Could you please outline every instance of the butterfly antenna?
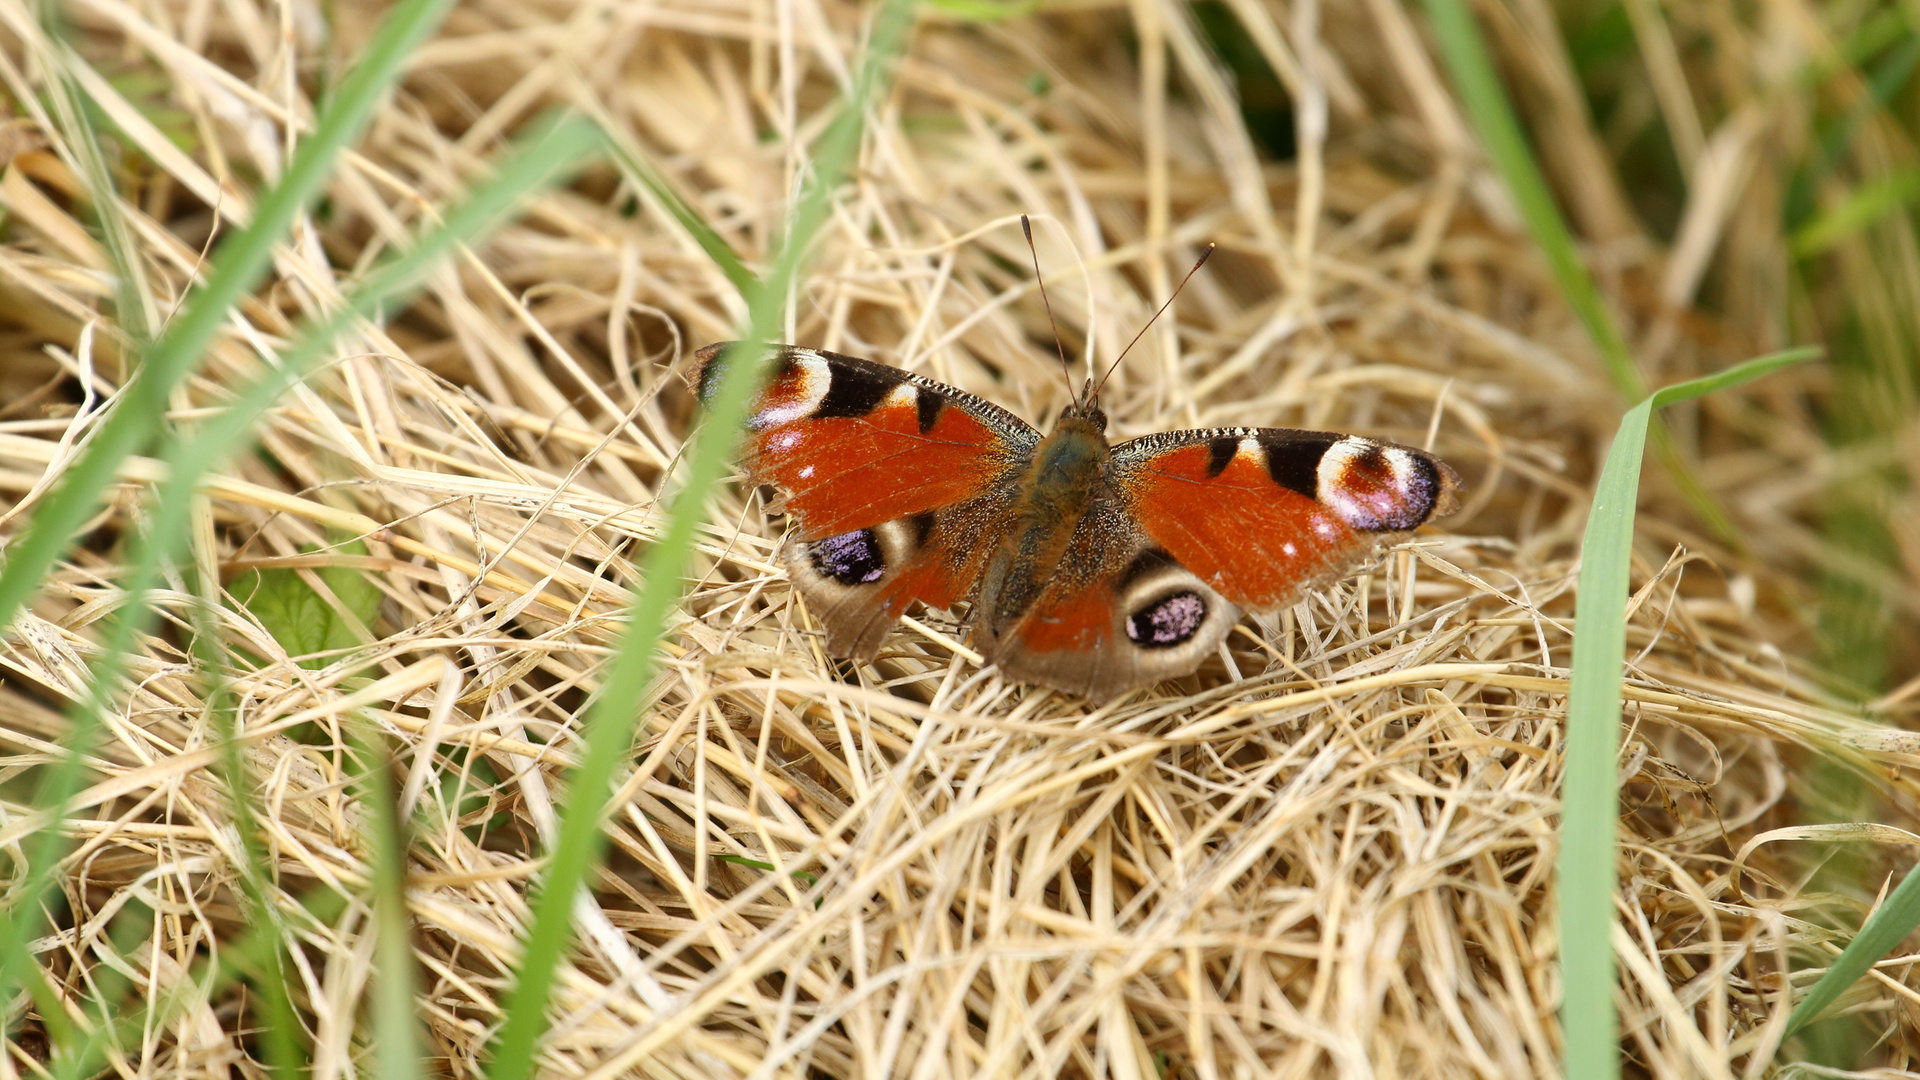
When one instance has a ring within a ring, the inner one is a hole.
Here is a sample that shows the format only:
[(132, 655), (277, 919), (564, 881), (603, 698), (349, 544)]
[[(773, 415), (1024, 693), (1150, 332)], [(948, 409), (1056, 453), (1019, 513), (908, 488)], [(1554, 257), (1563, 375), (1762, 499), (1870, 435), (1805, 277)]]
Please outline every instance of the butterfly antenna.
[(1064, 348), (1045, 288), (1037, 259), (1037, 255), (1028, 215), (1022, 214), (1020, 220), (1025, 238), (1028, 244), (1038, 284), (1048, 316), (1070, 395), (1073, 394), (1071, 368), (1064, 354)]
[(1214, 252), (1216, 244), (1209, 242), (1193, 266), (1173, 292), (1122, 351), (1093, 388), (1091, 396), (1096, 398), (1108, 377), (1115, 371), (1125, 356), (1160, 316), (1173, 303), (1186, 284)]

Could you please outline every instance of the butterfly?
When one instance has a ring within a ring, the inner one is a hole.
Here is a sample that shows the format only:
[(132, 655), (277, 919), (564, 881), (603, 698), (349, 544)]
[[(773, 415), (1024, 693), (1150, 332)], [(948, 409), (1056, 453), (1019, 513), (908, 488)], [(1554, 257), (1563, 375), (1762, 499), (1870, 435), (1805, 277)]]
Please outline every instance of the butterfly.
[[(1100, 700), (1195, 671), (1245, 612), (1292, 605), (1310, 587), (1354, 570), (1382, 542), (1456, 509), (1460, 479), (1452, 468), (1425, 451), (1348, 434), (1273, 428), (1235, 427), (1166, 432), (1110, 444), (1096, 388), (1089, 383), (1045, 436), (1012, 413), (983, 399), (895, 367), (827, 351), (773, 345), (772, 373), (751, 403), (741, 463), (748, 479), (777, 488), (795, 527), (782, 552), (794, 587), (823, 626), (831, 653), (870, 663), (896, 621), (915, 603), (943, 609), (968, 600), (974, 646), (1008, 676)], [(688, 379), (704, 401), (727, 364), (748, 351), (735, 342), (699, 349)]]

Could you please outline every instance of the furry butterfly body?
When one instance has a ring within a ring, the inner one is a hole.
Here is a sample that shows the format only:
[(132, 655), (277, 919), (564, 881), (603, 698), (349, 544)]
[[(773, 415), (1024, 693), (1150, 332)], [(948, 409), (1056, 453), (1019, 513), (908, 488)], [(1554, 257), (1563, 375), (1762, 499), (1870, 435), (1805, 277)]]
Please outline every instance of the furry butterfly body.
[[(871, 661), (894, 622), (915, 602), (942, 609), (967, 599), (976, 647), (1010, 676), (1101, 700), (1194, 670), (1218, 645), (1244, 610), (1270, 610), (1295, 602), (1306, 588), (1353, 569), (1385, 538), (1410, 531), (1455, 507), (1458, 476), (1424, 451), (1350, 435), (1284, 429), (1224, 428), (1160, 433), (1110, 445), (1105, 418), (1092, 399), (1070, 405), (1047, 435), (992, 403), (888, 365), (794, 346), (774, 346), (773, 375), (752, 403), (742, 464), (751, 480), (778, 488), (797, 529), (783, 552), (794, 584), (823, 625), (833, 654)], [(689, 379), (704, 399), (732, 344), (701, 349)]]

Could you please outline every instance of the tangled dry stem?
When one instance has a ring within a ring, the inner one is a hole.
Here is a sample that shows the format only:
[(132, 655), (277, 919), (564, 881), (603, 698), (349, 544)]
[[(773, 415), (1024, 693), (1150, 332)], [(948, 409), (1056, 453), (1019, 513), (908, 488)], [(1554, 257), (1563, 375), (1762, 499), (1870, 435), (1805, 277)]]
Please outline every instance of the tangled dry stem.
[[(1346, 428), (1433, 447), (1468, 477), (1464, 512), (1277, 618), (1246, 623), (1198, 676), (1097, 709), (982, 672), (949, 612), (908, 619), (873, 666), (832, 662), (772, 557), (782, 529), (750, 491), (718, 500), (609, 823), (612, 855), (581, 912), (541, 1061), (553, 1076), (1552, 1076), (1557, 1071), (1554, 867), (1575, 547), (1589, 481), (1618, 409), (1401, 5), (1225, 4), (1298, 101), (1298, 157), (1265, 161), (1187, 5), (1082, 1), (1004, 24), (925, 15), (793, 306), (790, 339), (890, 360), (1046, 420), (1066, 399), (1014, 216), (1032, 212), (1070, 349), (1111, 357), (1207, 239), (1221, 251), (1114, 378), (1105, 396), (1121, 434), (1214, 423)], [(220, 611), (254, 790), (318, 1077), (361, 1068), (372, 951), (354, 723), (383, 737), (415, 827), (408, 880), (424, 1022), (439, 1068), (470, 1074), (493, 1027), (577, 735), (692, 414), (672, 369), (692, 347), (730, 335), (743, 310), (727, 280), (658, 206), (609, 168), (536, 203), (279, 405), (251, 454), (207, 484), (193, 560), (224, 579), (266, 568), (361, 570), (384, 594), (376, 619), (345, 618), (360, 644), (303, 667), (239, 601)], [(1788, 1008), (1862, 911), (1858, 896), (1807, 892), (1770, 842), (1803, 762), (1842, 755), (1904, 813), (1914, 785), (1896, 771), (1920, 746), (1841, 713), (1782, 647), (1809, 550), (1807, 473), (1831, 466), (1794, 404), (1814, 373), (1710, 400), (1686, 416), (1707, 484), (1743, 524), (1744, 553), (1706, 536), (1651, 474), (1631, 630), (1617, 938), (1626, 1054), (1649, 1077), (1756, 1075), (1773, 1056)], [(555, 101), (587, 111), (644, 156), (749, 261), (764, 255), (860, 34), (853, 5), (683, 2), (641, 5), (479, 4), (456, 11), (331, 183), (327, 214), (304, 225), (174, 405), (185, 426), (276, 357), (301, 317), (329, 308), (367, 264), (479, 175), (499, 141)], [(122, 383), (126, 340), (70, 152), (34, 90), (61, 63), (118, 127), (118, 172), (154, 319), (177, 310), (212, 231), (230, 229), (312, 113), (313, 78), (362, 42), (373, 6), (336, 4), (333, 40), (303, 7), (77, 0), (67, 8), (79, 53), (62, 59), (17, 7), (3, 8), (7, 241), (0, 254), (7, 406), (0, 441), (10, 531), (48, 490)], [(193, 600), (179, 577), (91, 772), (59, 878), (69, 910), (36, 953), (79, 1010), (112, 968), (180, 1009), (116, 1052), (122, 1075), (255, 1072), (252, 999), (195, 973), (245, 931), (206, 679), (184, 651)], [(1603, 167), (1565, 187), (1654, 376), (1710, 369), (1774, 345), (1749, 323), (1686, 310), (1740, 209), (1741, 185), (1701, 183), (1678, 249), (1646, 240)], [(117, 496), (6, 640), (0, 714), (9, 776), (33, 775), (58, 750), (121, 574), (114, 538), (137, 524), (152, 465), (135, 459)], [(1902, 1065), (1915, 1028), (1908, 959), (1895, 960), (1847, 996)], [(1584, 120), (1546, 110), (1535, 121), (1549, 162), (1600, 152)], [(1760, 142), (1699, 131), (1703, 168), (1755, 172)], [(42, 821), (10, 786), (0, 840), (12, 857)], [(36, 1070), (33, 1018), (20, 1013), (6, 1070)], [(158, 914), (131, 944), (108, 931), (129, 904)], [(1551, 89), (1567, 76), (1544, 50), (1524, 75)], [(1493, 20), (1510, 57), (1540, 26)], [(319, 892), (352, 898), (328, 921), (301, 906)]]

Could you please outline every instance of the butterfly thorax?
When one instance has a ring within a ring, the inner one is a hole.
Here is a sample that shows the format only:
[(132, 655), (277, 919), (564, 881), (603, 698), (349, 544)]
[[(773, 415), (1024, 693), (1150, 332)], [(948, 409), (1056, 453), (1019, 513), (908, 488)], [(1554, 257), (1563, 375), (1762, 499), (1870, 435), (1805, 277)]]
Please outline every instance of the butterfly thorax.
[(1016, 520), (988, 563), (978, 601), (987, 607), (993, 624), (1004, 627), (1019, 619), (1045, 587), (1063, 569), (1060, 564), (1078, 526), (1105, 487), (1110, 454), (1103, 430), (1105, 417), (1080, 415), (1070, 409), (1037, 448), (1019, 483)]
[(1062, 511), (1084, 510), (1093, 490), (1106, 471), (1110, 454), (1104, 434), (1104, 416), (1082, 416), (1070, 410), (1062, 416), (1055, 428), (1037, 447), (1022, 486), (1024, 509), (1037, 514), (1059, 516)]

